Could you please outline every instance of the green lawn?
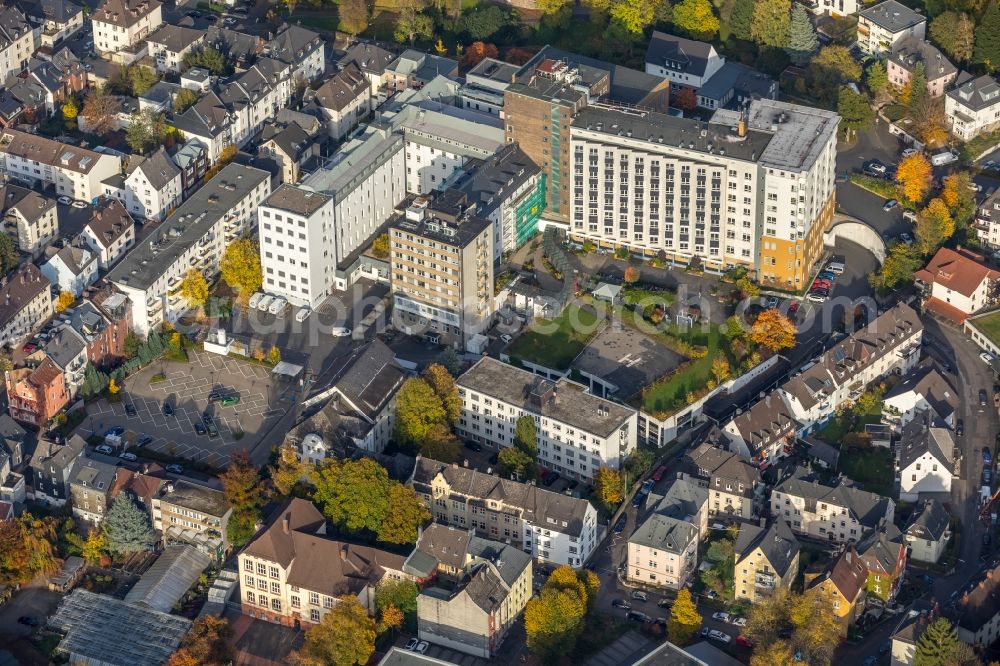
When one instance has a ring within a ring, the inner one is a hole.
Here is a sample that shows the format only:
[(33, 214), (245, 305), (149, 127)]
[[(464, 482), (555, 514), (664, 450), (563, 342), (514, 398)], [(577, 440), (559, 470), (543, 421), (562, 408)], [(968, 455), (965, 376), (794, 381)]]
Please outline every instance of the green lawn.
[(842, 452), (839, 461), (839, 468), (842, 473), (862, 486), (864, 490), (883, 495), (891, 494), (893, 483), (893, 457), (890, 449), (881, 447), (867, 448), (854, 453)]
[(521, 335), (507, 348), (506, 352), (510, 357), (542, 365), (559, 370), (566, 370), (598, 329), (599, 319), (593, 307), (574, 301), (554, 320), (536, 320), (532, 325), (530, 330)]
[(975, 319), (970, 322), (985, 335), (989, 340), (995, 344), (1000, 345), (1000, 311)]
[(706, 387), (708, 380), (712, 378), (711, 371), (712, 362), (718, 355), (726, 353), (720, 346), (721, 335), (717, 326), (711, 326), (707, 334), (695, 329), (686, 334), (677, 332), (673, 336), (690, 344), (708, 347), (708, 353), (704, 358), (694, 359), (673, 374), (651, 386), (643, 393), (641, 402), (643, 410), (655, 414), (668, 414), (688, 404), (687, 397), (688, 393), (697, 393)]
[(633, 305), (640, 304), (644, 306), (648, 306), (663, 305), (667, 306), (671, 305), (675, 302), (676, 296), (674, 292), (667, 290), (655, 291), (639, 287), (627, 287), (622, 291), (623, 302), (628, 305)]

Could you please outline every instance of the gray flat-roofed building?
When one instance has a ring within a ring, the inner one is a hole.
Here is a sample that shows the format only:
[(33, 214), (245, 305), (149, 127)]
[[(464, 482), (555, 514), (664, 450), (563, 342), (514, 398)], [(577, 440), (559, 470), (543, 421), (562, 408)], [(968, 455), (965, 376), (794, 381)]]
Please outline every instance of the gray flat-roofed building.
[(685, 359), (679, 354), (657, 343), (649, 337), (631, 328), (611, 325), (605, 328), (592, 338), (573, 362), (572, 367), (581, 373), (593, 394), (602, 397), (615, 397), (621, 400), (627, 400), (668, 373), (676, 369)]
[(218, 273), (221, 256), (227, 244), (252, 230), (256, 224), (256, 209), (270, 193), (270, 175), (262, 170), (237, 164), (229, 164), (180, 206), (155, 230), (129, 252), (107, 276), (132, 302), (134, 330), (143, 335), (164, 321), (173, 321), (187, 310), (178, 287), (188, 270), (195, 267), (211, 279)]
[(147, 608), (140, 605), (78, 588), (62, 600), (56, 612), (48, 621), (48, 627), (65, 634), (57, 649), (69, 655), (70, 663), (91, 666), (159, 666), (167, 661), (191, 627), (191, 620)]
[(859, 12), (857, 30), (858, 44), (862, 52), (869, 55), (880, 55), (893, 52), (898, 42), (907, 37), (912, 36), (923, 40), (925, 36), (927, 20), (925, 16), (895, 0), (884, 1)]
[(214, 561), (210, 556), (190, 545), (168, 545), (163, 552), (129, 592), (125, 597), (126, 601), (168, 614), (174, 606), (198, 580), (200, 575)]

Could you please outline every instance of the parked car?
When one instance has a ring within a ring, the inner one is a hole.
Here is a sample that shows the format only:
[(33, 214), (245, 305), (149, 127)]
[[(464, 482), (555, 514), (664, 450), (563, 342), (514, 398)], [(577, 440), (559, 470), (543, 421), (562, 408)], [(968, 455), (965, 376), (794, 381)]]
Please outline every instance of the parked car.
[(892, 210), (898, 205), (898, 201), (894, 199), (889, 199), (883, 206), (883, 210), (887, 212)]
[(797, 313), (797, 312), (800, 307), (800, 302), (796, 300), (792, 300), (789, 305), (788, 312), (789, 315), (793, 315)]
[(964, 436), (964, 421), (960, 418), (956, 423), (956, 436)]
[(420, 641), (416, 638), (410, 638), (404, 647), (405, 650), (410, 651), (414, 651)]
[(901, 154), (902, 157), (907, 157), (918, 154), (919, 150), (911, 147), (903, 150)]
[(632, 598), (643, 602), (648, 602), (648, 595), (645, 591), (639, 590), (634, 590), (631, 595)]
[(33, 353), (38, 350), (38, 345), (32, 342), (27, 342), (22, 348), (22, 352), (29, 354)]
[(655, 483), (654, 479), (648, 479), (641, 486), (640, 490), (643, 494), (647, 494), (652, 491)]
[(993, 355), (988, 352), (984, 351), (979, 354), (979, 356), (982, 360), (987, 363), (992, 363), (994, 359)]
[(543, 479), (543, 485), (547, 486), (551, 486), (562, 477), (558, 472), (552, 471), (545, 475)]
[(105, 437), (120, 437), (124, 432), (124, 427), (117, 426), (109, 429), (106, 433)]
[(660, 466), (653, 472), (652, 479), (657, 482), (662, 480), (667, 470), (667, 466)]
[(265, 294), (259, 301), (257, 307), (258, 311), (267, 311), (271, 304), (275, 299), (273, 296)]
[(154, 441), (153, 437), (149, 435), (141, 435), (136, 442), (136, 446), (141, 447), (145, 446)]
[(270, 314), (277, 315), (281, 314), (288, 306), (288, 302), (283, 298), (279, 297), (270, 303), (268, 310)]
[(137, 456), (130, 452), (124, 452), (118, 457), (127, 461), (131, 461), (133, 462), (137, 460)]
[(720, 612), (716, 612), (712, 615), (712, 619), (719, 621), (725, 622), (729, 622), (730, 618), (729, 613), (722, 611), (718, 611)]
[(616, 535), (620, 534), (624, 531), (627, 521), (627, 515), (622, 514), (613, 527), (613, 531)]
[(101, 453), (107, 455), (113, 455), (114, 451), (112, 447), (107, 445), (100, 445), (95, 448), (96, 453)]
[(233, 395), (222, 398), (221, 405), (223, 407), (233, 406), (239, 403), (241, 399), (238, 395)]
[(214, 423), (215, 422), (211, 422), (206, 424), (206, 426), (209, 438), (213, 438), (218, 437), (219, 433), (218, 429)]
[(174, 410), (172, 406), (171, 406), (169, 402), (164, 402), (162, 408), (163, 414), (166, 416), (174, 416)]
[(414, 648), (414, 652), (421, 654), (425, 654), (427, 650), (429, 646), (428, 641), (420, 641), (416, 647)]
[(136, 408), (133, 403), (125, 403), (124, 407), (125, 411), (128, 416), (136, 416), (137, 412)]
[(331, 335), (334, 337), (347, 337), (351, 335), (351, 329), (344, 327), (332, 327), (331, 330)]
[(712, 630), (708, 627), (704, 627), (699, 631), (699, 635), (703, 638), (707, 638)]
[(295, 318), (296, 322), (303, 322), (311, 313), (311, 309), (306, 306), (299, 309), (296, 313)]
[(979, 404), (984, 407), (987, 403), (987, 392), (983, 389), (979, 389)]
[(731, 636), (723, 632), (716, 630), (711, 630), (708, 635), (709, 638), (726, 644), (730, 643), (732, 639)]
[(657, 603), (658, 608), (659, 607), (671, 607), (672, 605), (672, 601), (666, 598), (661, 598)]
[(248, 302), (248, 309), (257, 309), (260, 301), (265, 295), (261, 292), (255, 292), (250, 298)]
[(612, 600), (611, 605), (616, 608), (621, 608), (625, 610), (630, 610), (631, 606), (626, 600), (617, 598)]
[(77, 200), (72, 203), (72, 207), (79, 209), (84, 209), (87, 207), (87, 203), (82, 201)]
[(646, 614), (638, 611), (629, 611), (626, 615), (626, 619), (630, 621), (641, 623), (652, 623), (652, 618)]
[(182, 474), (184, 471), (184, 467), (178, 464), (168, 464), (165, 468), (167, 472), (178, 474)]
[(837, 275), (831, 271), (825, 270), (820, 272), (817, 276), (818, 278), (832, 281), (836, 279)]
[(70, 197), (66, 196), (60, 196), (57, 200), (59, 204), (65, 205), (69, 205), (72, 203), (72, 199)]
[(730, 617), (730, 623), (736, 626), (743, 627), (747, 626), (747, 620), (745, 617), (735, 616)]
[(984, 468), (982, 478), (984, 485), (990, 485), (992, 480), (992, 474), (990, 468)]
[(207, 428), (210, 424), (214, 424), (214, 419), (212, 415), (206, 411), (202, 415), (202, 421)]
[(983, 461), (985, 465), (992, 465), (992, 454), (989, 447), (983, 447), (982, 451)]
[(503, 334), (499, 337), (501, 341), (507, 344), (511, 343), (513, 339), (511, 335), (507, 334)]
[(735, 640), (736, 644), (742, 647), (749, 649), (753, 649), (753, 642), (748, 638), (740, 633)]
[(197, 435), (203, 435), (207, 434), (207, 430), (203, 424), (195, 421), (194, 426)]
[(778, 307), (779, 301), (780, 300), (776, 297), (773, 296), (768, 299), (767, 304), (767, 309), (773, 309)]

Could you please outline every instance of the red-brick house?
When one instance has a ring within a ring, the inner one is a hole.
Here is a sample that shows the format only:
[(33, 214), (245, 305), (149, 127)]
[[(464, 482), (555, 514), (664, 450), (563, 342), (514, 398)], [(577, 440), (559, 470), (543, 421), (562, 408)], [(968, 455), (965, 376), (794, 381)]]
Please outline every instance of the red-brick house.
[(12, 418), (22, 423), (38, 427), (42, 427), (66, 405), (69, 399), (63, 371), (47, 356), (36, 368), (22, 368), (7, 372), (6, 380), (10, 414)]

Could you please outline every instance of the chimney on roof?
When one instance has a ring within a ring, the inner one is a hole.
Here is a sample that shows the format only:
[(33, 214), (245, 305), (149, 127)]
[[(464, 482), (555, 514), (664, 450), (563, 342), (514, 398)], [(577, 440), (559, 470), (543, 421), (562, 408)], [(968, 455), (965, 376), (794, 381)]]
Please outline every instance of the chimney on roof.
[(339, 552), (341, 561), (346, 561), (348, 552), (348, 545), (344, 543), (341, 547)]
[(286, 513), (283, 518), (282, 523), (283, 532), (288, 535), (290, 531), (290, 513)]

